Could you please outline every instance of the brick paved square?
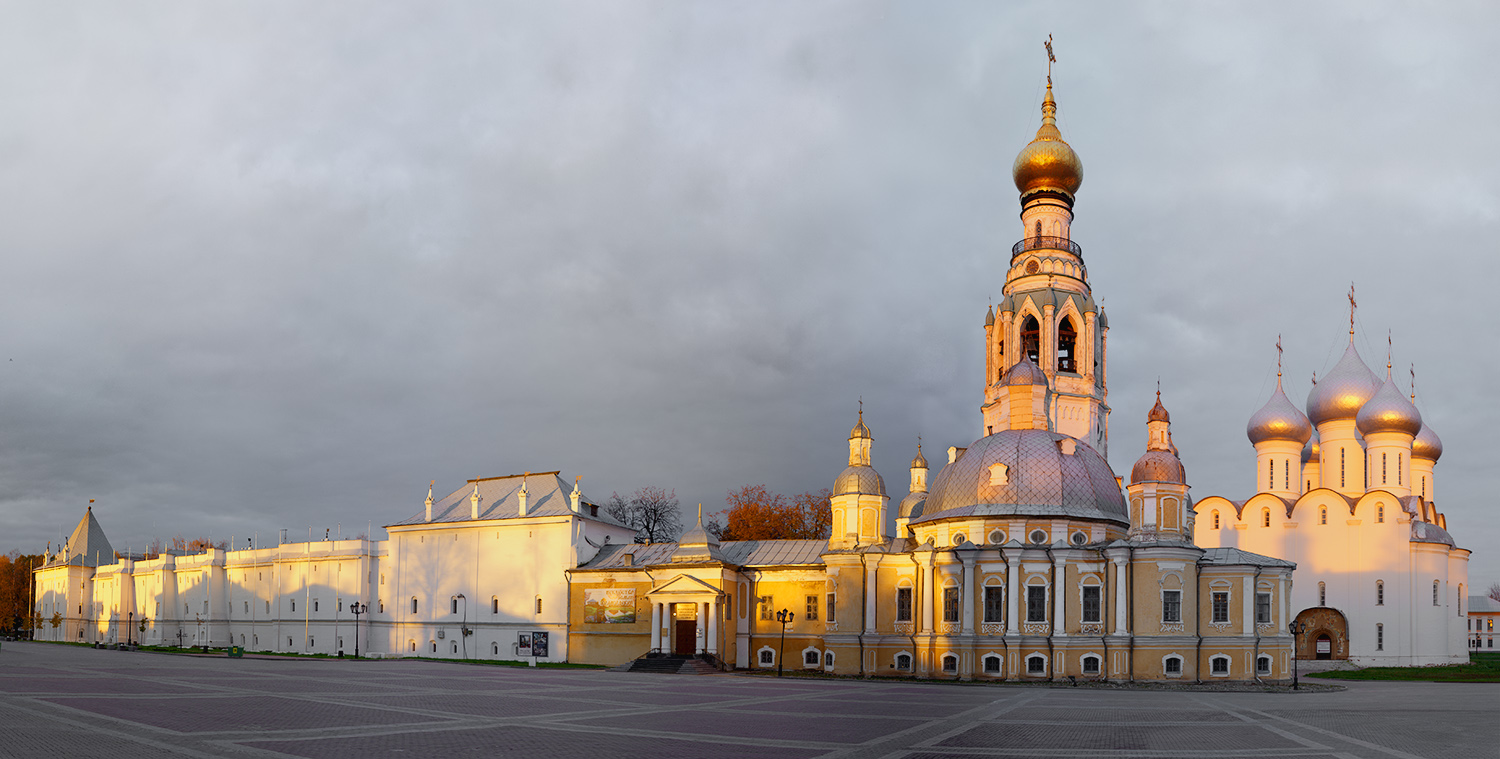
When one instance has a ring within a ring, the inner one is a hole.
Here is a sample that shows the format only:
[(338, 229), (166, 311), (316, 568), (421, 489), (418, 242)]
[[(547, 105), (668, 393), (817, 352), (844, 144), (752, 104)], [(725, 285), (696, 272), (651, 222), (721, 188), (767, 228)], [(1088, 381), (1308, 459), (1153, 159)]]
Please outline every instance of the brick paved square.
[(979, 726), (942, 741), (939, 745), (958, 747), (984, 747), (1003, 746), (1013, 748), (1160, 751), (1225, 750), (1296, 748), (1303, 745), (1258, 726), (1238, 724), (1233, 725), (1152, 727), (1125, 725), (1106, 726), (1079, 724), (992, 723)]
[(839, 743), (856, 743), (919, 724), (922, 720), (891, 718), (876, 720), (845, 717), (799, 716), (784, 714), (760, 714), (730, 709), (722, 711), (688, 710), (574, 721), (578, 724), (709, 735), (754, 738), (768, 738)]
[(548, 759), (585, 756), (600, 759), (619, 757), (650, 757), (656, 759), (809, 759), (826, 752), (820, 749), (791, 748), (696, 742), (677, 739), (589, 733), (575, 734), (517, 726), (485, 729), (444, 731), (436, 733), (413, 733), (317, 740), (243, 742), (245, 746), (313, 759), (332, 759), (383, 755), (436, 756), (491, 756)]
[(115, 698), (56, 698), (49, 701), (74, 708), (178, 732), (282, 730), (441, 721), (442, 718), (420, 717), (387, 710), (275, 697), (255, 698), (239, 696), (138, 700)]

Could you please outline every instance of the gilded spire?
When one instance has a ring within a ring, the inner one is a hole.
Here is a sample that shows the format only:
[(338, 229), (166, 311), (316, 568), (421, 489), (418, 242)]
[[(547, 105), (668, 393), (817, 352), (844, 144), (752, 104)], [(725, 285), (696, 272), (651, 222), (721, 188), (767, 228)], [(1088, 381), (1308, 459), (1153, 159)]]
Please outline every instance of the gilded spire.
[(1063, 195), (1070, 202), (1081, 184), (1083, 170), (1080, 158), (1062, 137), (1057, 125), (1057, 103), (1053, 93), (1051, 77), (1051, 65), (1056, 59), (1053, 53), (1050, 36), (1045, 44), (1049, 60), (1046, 92), (1042, 105), (1043, 120), (1033, 140), (1017, 157), (1013, 165), (1013, 179), (1023, 198), (1037, 191), (1049, 191)]

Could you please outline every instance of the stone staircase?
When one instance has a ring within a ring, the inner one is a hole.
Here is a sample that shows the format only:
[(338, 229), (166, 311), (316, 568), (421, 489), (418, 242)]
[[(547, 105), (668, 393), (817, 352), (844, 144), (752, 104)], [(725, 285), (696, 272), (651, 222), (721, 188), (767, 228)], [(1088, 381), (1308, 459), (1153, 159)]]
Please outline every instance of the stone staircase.
[(613, 669), (617, 671), (691, 675), (712, 674), (720, 671), (718, 665), (701, 655), (695, 656), (649, 653), (645, 656)]

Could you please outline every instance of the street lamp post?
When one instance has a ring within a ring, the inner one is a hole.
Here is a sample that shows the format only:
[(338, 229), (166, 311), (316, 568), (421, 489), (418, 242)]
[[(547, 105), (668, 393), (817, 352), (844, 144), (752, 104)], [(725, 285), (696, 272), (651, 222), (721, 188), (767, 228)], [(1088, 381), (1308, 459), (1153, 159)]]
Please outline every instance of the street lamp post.
[(778, 667), (778, 677), (782, 676), (784, 660), (784, 644), (786, 628), (794, 619), (794, 613), (787, 609), (778, 610), (776, 617), (781, 625), (781, 631), (780, 648), (777, 659)]
[(463, 615), (461, 625), (461, 633), (462, 655), (464, 659), (467, 659), (467, 638), (471, 632), (467, 627), (466, 621), (467, 617), (467, 607), (466, 596), (460, 593), (452, 597), (453, 599), (463, 601)]
[(350, 610), (355, 618), (355, 650), (354, 657), (359, 659), (359, 620), (360, 616), (368, 611), (368, 606), (358, 601), (354, 601), (350, 606)]
[(133, 644), (133, 609), (128, 613), (127, 626), (127, 647)]
[(1294, 620), (1288, 624), (1288, 631), (1293, 635), (1293, 644), (1294, 690), (1299, 690), (1299, 682), (1297, 657), (1299, 644), (1298, 638), (1307, 628), (1306, 623)]

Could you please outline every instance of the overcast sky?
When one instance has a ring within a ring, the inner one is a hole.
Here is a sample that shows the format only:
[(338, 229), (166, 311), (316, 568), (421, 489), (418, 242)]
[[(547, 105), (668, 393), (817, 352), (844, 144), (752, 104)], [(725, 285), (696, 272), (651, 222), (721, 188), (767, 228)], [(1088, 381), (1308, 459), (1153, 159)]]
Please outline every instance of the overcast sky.
[(1245, 423), (1274, 388), (1276, 335), (1284, 336), (1287, 394), (1301, 404), (1312, 373), (1330, 370), (1347, 338), (1347, 288), (1356, 281), (1360, 352), (1383, 376), (1388, 329), (1399, 375), (1416, 363), (1420, 410), (1445, 442), (1436, 498), (1458, 543), (1473, 550), (1472, 587), (1500, 579), (1493, 432), (1500, 424), (1494, 302), (1500, 217), (1500, 107), (1492, 4), (1056, 3), (218, 3), (96, 4), (4, 2), (0, 59), (0, 550), (35, 552), (72, 529), (89, 500), (118, 550), (153, 538), (342, 531), (350, 536), (418, 512), (430, 478), (442, 495), (474, 477), (560, 469), (596, 500), (656, 484), (714, 512), (729, 490), (755, 483), (789, 494), (828, 487), (847, 461), (846, 437), (862, 395), (877, 465), (898, 501), (918, 434), (934, 463), (980, 434), (985, 306), (1000, 295), (1010, 245), (1022, 236), (1010, 163), (1039, 126), (1047, 33), (1055, 36), (1060, 127), (1087, 167), (1073, 231), (1110, 320), (1111, 466), (1125, 475), (1145, 444), (1144, 420), (1158, 376), (1195, 496), (1247, 497), (1255, 480)]

